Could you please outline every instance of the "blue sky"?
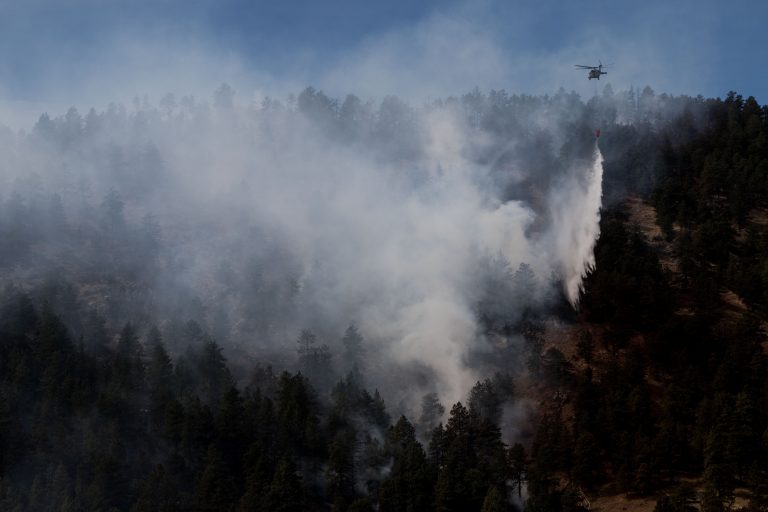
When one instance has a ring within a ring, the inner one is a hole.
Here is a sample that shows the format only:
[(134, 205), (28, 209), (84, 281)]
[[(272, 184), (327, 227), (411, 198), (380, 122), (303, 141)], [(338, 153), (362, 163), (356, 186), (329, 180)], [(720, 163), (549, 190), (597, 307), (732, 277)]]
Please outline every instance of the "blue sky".
[(550, 93), (561, 87), (589, 96), (602, 89), (604, 82), (590, 82), (572, 66), (602, 61), (616, 64), (605, 79), (616, 89), (649, 85), (659, 92), (722, 97), (731, 89), (768, 103), (768, 39), (765, 26), (768, 13), (767, 1), (739, 1), (469, 0), (453, 2), (392, 0), (386, 2), (286, 0), (282, 2), (253, 0), (0, 0), (0, 99), (7, 105), (34, 109), (46, 104), (56, 109), (68, 104), (101, 106), (111, 100), (125, 101), (136, 95), (158, 96), (166, 92), (204, 96), (223, 80), (233, 84), (242, 98), (286, 95), (311, 84), (339, 97), (351, 91), (367, 99), (393, 93), (416, 101), (465, 92), (476, 85), (483, 90), (503, 88), (511, 92)]

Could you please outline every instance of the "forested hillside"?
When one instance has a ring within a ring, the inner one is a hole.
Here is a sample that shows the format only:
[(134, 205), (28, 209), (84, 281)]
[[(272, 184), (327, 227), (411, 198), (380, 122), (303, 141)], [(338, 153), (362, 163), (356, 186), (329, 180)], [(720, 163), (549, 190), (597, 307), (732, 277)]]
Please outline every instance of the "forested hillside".
[[(655, 174), (652, 188), (631, 190), (655, 206), (661, 234), (650, 240), (632, 221), (628, 203), (618, 203), (604, 210), (601, 235), (596, 248), (596, 270), (587, 277), (580, 318), (594, 329), (582, 331), (577, 348), (577, 369), (571, 368), (570, 401), (550, 404), (550, 410), (542, 417), (533, 446), (531, 492), (540, 494), (542, 510), (552, 510), (562, 476), (586, 490), (646, 495), (664, 492), (655, 510), (686, 510), (695, 505), (706, 511), (733, 509), (738, 487), (741, 507), (749, 502), (748, 510), (765, 510), (768, 498), (766, 393), (767, 389), (765, 292), (768, 267), (766, 209), (768, 205), (766, 163), (766, 109), (731, 92), (724, 101), (708, 101), (699, 120), (690, 109), (652, 136)], [(563, 421), (564, 409), (571, 415)]]
[[(551, 97), (475, 91), (418, 108), (391, 96), (376, 104), (349, 95), (342, 103), (310, 87), (289, 100), (238, 106), (234, 90), (224, 84), (210, 103), (168, 95), (156, 105), (138, 99), (132, 110), (117, 105), (82, 116), (73, 108), (61, 117), (43, 115), (31, 131), (0, 133), (0, 285), (0, 510), (268, 511), (582, 511), (601, 496), (652, 497), (658, 511), (768, 509), (768, 108), (731, 92), (724, 100), (670, 96), (650, 90), (605, 91), (587, 101), (561, 90)], [(570, 252), (561, 250), (563, 206), (578, 201), (595, 149), (595, 128), (604, 160), (601, 231), (577, 306), (569, 304), (564, 289)], [(659, 233), (637, 224), (633, 207), (655, 215)]]

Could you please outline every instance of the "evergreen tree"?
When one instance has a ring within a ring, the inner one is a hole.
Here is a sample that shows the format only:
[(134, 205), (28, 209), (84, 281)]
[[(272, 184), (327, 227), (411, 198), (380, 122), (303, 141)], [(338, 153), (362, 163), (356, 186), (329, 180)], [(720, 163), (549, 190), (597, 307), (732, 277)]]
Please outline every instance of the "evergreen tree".
[(244, 458), (245, 490), (239, 501), (237, 508), (238, 512), (245, 512), (255, 510), (263, 510), (265, 506), (265, 499), (271, 483), (273, 476), (274, 465), (268, 457), (265, 449), (260, 441), (255, 441), (249, 448)]
[(488, 491), (483, 502), (482, 508), (479, 510), (482, 512), (505, 512), (509, 510), (509, 507), (502, 491), (497, 486), (491, 486)]
[(276, 512), (300, 512), (304, 510), (305, 502), (305, 492), (300, 478), (297, 474), (294, 466), (288, 459), (284, 458), (278, 462), (273, 479), (265, 498), (265, 509)]
[(216, 407), (233, 384), (233, 380), (230, 371), (226, 364), (226, 359), (223, 355), (223, 350), (220, 345), (213, 340), (209, 339), (204, 342), (201, 352), (195, 357), (195, 367), (199, 381), (201, 395), (207, 404)]
[(445, 408), (440, 402), (437, 393), (426, 393), (422, 399), (421, 417), (420, 415), (419, 424), (429, 431), (437, 427), (441, 420), (445, 412)]
[(527, 458), (524, 446), (520, 443), (516, 443), (508, 449), (508, 464), (510, 472), (510, 478), (517, 489), (518, 498), (522, 498), (522, 494), (523, 484), (525, 480), (525, 476), (527, 464)]
[(310, 454), (318, 449), (319, 440), (319, 423), (316, 400), (312, 389), (306, 379), (300, 374), (293, 376), (283, 372), (279, 380), (277, 394), (277, 430), (279, 447), (289, 453), (297, 453)]
[(392, 466), (389, 474), (382, 484), (379, 496), (379, 504), (381, 512), (396, 511), (413, 512), (421, 510), (428, 510), (432, 502), (432, 488), (434, 484), (425, 453), (415, 436), (415, 429), (405, 417), (401, 416), (395, 425), (390, 428), (387, 434), (385, 446), (385, 452), (392, 457)]
[(363, 346), (364, 340), (355, 324), (350, 324), (346, 330), (341, 340), (343, 348), (343, 356), (350, 368), (357, 368), (358, 370), (362, 370), (363, 364), (363, 357), (365, 352)]
[(195, 509), (201, 511), (219, 512), (232, 509), (236, 498), (236, 487), (220, 451), (212, 444), (209, 448), (203, 468), (195, 487)]
[(140, 486), (136, 501), (132, 507), (130, 512), (175, 512), (179, 510), (179, 498), (176, 485), (171, 479), (162, 465), (157, 465)]
[(329, 447), (328, 466), (326, 473), (328, 491), (334, 504), (334, 508), (345, 509), (352, 501), (355, 495), (355, 443), (356, 439), (353, 432), (348, 431), (339, 433)]
[(469, 401), (469, 408), (474, 415), (485, 418), (494, 423), (498, 423), (501, 416), (501, 408), (502, 400), (490, 379), (486, 379), (483, 381), (478, 381), (474, 386), (470, 392)]

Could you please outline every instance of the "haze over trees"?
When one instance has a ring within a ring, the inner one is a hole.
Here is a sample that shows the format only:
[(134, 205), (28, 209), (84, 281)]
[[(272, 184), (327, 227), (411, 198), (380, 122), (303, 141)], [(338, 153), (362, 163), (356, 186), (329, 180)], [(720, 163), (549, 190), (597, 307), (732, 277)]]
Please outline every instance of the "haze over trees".
[[(42, 116), (30, 133), (0, 133), (0, 510), (254, 510), (415, 511), (578, 510), (599, 493), (659, 496), (657, 510), (682, 510), (696, 502), (706, 511), (727, 510), (741, 491), (749, 510), (764, 510), (768, 501), (768, 363), (764, 349), (768, 291), (768, 108), (732, 92), (724, 100), (670, 96), (650, 90), (606, 91), (587, 101), (561, 90), (551, 97), (475, 91), (418, 108), (392, 96), (374, 104), (351, 95), (340, 101), (310, 87), (289, 100), (242, 106), (235, 90), (224, 84), (209, 103), (170, 95), (153, 104)], [(561, 255), (551, 244), (557, 202), (590, 163), (597, 126), (604, 159), (603, 210), (594, 271), (587, 274), (577, 311), (564, 299)], [(651, 240), (632, 223), (625, 199), (631, 196), (654, 206), (661, 235)], [(555, 318), (573, 329), (575, 339), (552, 339), (548, 327)], [(699, 479), (686, 488), (683, 476)]]

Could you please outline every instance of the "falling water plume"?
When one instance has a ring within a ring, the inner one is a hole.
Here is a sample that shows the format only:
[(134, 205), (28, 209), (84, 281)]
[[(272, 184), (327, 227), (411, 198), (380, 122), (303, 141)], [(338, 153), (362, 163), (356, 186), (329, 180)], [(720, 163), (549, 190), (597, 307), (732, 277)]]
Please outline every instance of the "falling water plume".
[(569, 188), (570, 194), (555, 206), (554, 219), (559, 226), (557, 243), (561, 261), (565, 291), (570, 304), (577, 308), (580, 294), (583, 290), (583, 280), (588, 272), (594, 269), (595, 265), (594, 247), (600, 233), (600, 211), (602, 199), (603, 157), (596, 141), (592, 164), (581, 179), (574, 178)]

